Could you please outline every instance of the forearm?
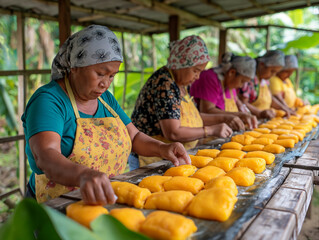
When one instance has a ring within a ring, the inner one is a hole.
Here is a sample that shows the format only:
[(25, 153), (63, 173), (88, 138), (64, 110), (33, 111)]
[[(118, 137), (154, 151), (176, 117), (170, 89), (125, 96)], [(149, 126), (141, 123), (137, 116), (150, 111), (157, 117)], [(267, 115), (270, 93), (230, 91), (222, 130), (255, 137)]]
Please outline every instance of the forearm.
[(271, 107), (275, 108), (276, 109), (280, 109), (285, 110), (287, 107), (280, 101), (274, 96), (272, 96), (272, 100)]
[(246, 105), (250, 112), (254, 115), (258, 117), (260, 117), (261, 110), (258, 109), (258, 108), (247, 102), (245, 102)]
[(138, 132), (135, 136), (132, 142), (132, 151), (139, 155), (147, 156), (160, 156), (160, 145), (164, 144), (164, 143), (153, 138), (141, 132)]
[(215, 114), (205, 113), (200, 113), (200, 115), (203, 121), (204, 126), (208, 126), (217, 124), (226, 122), (226, 120), (224, 112), (224, 113)]
[(37, 165), (45, 174), (49, 179), (56, 183), (67, 186), (75, 186), (80, 187), (80, 176), (84, 171), (90, 169), (85, 166), (78, 164), (74, 163), (68, 159), (56, 150), (54, 149), (47, 149), (38, 154), (34, 156)]

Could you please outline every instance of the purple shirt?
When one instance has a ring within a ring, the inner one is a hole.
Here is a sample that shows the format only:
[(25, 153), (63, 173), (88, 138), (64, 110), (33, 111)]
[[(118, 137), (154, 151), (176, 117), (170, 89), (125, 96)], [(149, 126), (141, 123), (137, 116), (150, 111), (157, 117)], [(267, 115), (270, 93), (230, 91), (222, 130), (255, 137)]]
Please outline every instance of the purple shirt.
[[(217, 74), (216, 74), (212, 68), (202, 72), (199, 79), (194, 82), (191, 86), (190, 91), (191, 96), (193, 96), (198, 107), (199, 107), (200, 98), (201, 99), (212, 102), (215, 106), (222, 110), (225, 110), (225, 105), (223, 96), (223, 92), (221, 82), (218, 78)], [(225, 94), (227, 98), (231, 98), (230, 92), (229, 89), (225, 89)], [(232, 89), (234, 98), (236, 102), (236, 95), (237, 97), (236, 89)]]

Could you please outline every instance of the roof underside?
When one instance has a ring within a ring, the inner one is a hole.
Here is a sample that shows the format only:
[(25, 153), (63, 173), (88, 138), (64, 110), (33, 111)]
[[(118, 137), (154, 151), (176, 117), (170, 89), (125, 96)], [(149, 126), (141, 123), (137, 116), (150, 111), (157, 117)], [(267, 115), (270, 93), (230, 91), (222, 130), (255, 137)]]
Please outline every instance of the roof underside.
[[(103, 0), (71, 0), (71, 16), (73, 25), (78, 23), (83, 25), (96, 24), (100, 24), (105, 25), (113, 29), (132, 32), (147, 33), (165, 32), (168, 31), (168, 23), (170, 15), (179, 15), (181, 20), (181, 27), (182, 29), (205, 25), (220, 27), (222, 22), (259, 16), (289, 10), (311, 6), (319, 5), (319, 0), (161, 0)], [(58, 16), (58, 0), (0, 0), (0, 13), (7, 13), (24, 12), (27, 16), (44, 18), (42, 19), (55, 20)]]

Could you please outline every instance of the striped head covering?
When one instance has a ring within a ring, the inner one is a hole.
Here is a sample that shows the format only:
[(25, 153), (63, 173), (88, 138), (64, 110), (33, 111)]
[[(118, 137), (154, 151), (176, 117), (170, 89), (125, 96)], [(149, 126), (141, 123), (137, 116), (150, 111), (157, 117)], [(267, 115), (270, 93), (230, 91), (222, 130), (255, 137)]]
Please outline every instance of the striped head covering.
[(70, 36), (66, 41), (60, 48), (52, 63), (51, 80), (57, 80), (63, 78), (68, 72), (69, 74), (71, 68), (84, 67), (105, 62), (118, 61), (122, 62), (123, 59), (119, 42), (117, 38), (113, 32), (105, 26), (96, 25), (92, 25)]
[(198, 36), (192, 35), (184, 38), (184, 39), (171, 42), (169, 46), (170, 50), (170, 55), (168, 59), (166, 67), (170, 69), (178, 69), (187, 68), (206, 63), (211, 59), (209, 56), (207, 48), (205, 42)]

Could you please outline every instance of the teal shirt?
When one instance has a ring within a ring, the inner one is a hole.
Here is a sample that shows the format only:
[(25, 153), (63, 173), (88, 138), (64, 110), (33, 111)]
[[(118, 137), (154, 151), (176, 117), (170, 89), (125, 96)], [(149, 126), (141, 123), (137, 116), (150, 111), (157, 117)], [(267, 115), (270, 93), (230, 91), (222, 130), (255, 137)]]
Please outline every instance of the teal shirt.
[[(26, 141), (26, 153), (32, 172), (29, 183), (33, 191), (35, 192), (35, 174), (44, 174), (37, 166), (29, 145), (29, 138), (40, 132), (47, 131), (52, 131), (58, 133), (61, 137), (61, 151), (64, 156), (68, 157), (72, 153), (76, 130), (76, 118), (69, 98), (56, 81), (51, 81), (51, 82), (39, 88), (31, 97), (21, 118), (24, 129)], [(124, 112), (112, 94), (107, 90), (101, 97), (119, 116), (124, 124), (127, 125), (131, 122), (130, 118)], [(80, 112), (80, 118), (95, 118), (114, 117), (99, 100), (97, 112), (93, 116)]]

